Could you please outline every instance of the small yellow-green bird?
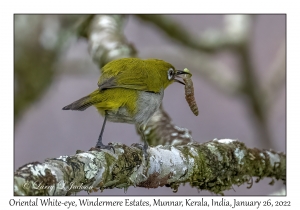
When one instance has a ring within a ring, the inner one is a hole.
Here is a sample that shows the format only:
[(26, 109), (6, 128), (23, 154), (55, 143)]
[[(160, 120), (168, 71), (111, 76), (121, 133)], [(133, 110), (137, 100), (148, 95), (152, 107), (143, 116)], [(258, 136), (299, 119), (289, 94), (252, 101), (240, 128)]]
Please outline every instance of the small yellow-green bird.
[(114, 122), (118, 122), (136, 124), (141, 132), (144, 142), (143, 151), (146, 158), (148, 145), (145, 139), (143, 132), (150, 118), (158, 109), (161, 105), (164, 93), (164, 89), (174, 82), (178, 82), (184, 85), (185, 83), (177, 79), (180, 74), (189, 74), (189, 72), (178, 70), (175, 69), (171, 64), (159, 59), (149, 59), (145, 60), (137, 58), (121, 58), (123, 59), (114, 60), (106, 64), (102, 69), (102, 73), (98, 82), (98, 88), (94, 92), (64, 107), (63, 110), (77, 110), (82, 111), (91, 106), (95, 106), (102, 116), (104, 116), (104, 121), (102, 127), (96, 146), (96, 148), (105, 149), (113, 149), (112, 146), (102, 144), (102, 138), (106, 120)]

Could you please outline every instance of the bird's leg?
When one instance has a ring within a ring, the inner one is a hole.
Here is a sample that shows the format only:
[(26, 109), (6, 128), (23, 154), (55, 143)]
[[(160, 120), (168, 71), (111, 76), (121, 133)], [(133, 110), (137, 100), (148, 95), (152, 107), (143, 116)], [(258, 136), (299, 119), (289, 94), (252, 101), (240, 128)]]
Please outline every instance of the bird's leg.
[(145, 159), (148, 160), (148, 154), (147, 150), (149, 146), (148, 145), (148, 141), (147, 143), (146, 138), (144, 133), (146, 126), (147, 125), (139, 125), (138, 128), (140, 133), (141, 133), (143, 141), (144, 141), (144, 145), (143, 148), (140, 144), (136, 144), (133, 146), (140, 148), (142, 151), (143, 149), (144, 156), (145, 154)]
[(96, 146), (96, 147), (100, 147), (105, 145), (102, 143), (102, 138), (104, 131), (106, 123), (106, 115), (105, 115), (103, 123), (100, 134), (98, 138), (98, 140)]
[(104, 131), (104, 130), (106, 123), (107, 115), (105, 114), (104, 120), (101, 130), (100, 134), (98, 138), (98, 140), (96, 144), (96, 148), (103, 149), (113, 149), (114, 153), (115, 151), (114, 149), (113, 146), (108, 145), (104, 145), (102, 142), (102, 138)]

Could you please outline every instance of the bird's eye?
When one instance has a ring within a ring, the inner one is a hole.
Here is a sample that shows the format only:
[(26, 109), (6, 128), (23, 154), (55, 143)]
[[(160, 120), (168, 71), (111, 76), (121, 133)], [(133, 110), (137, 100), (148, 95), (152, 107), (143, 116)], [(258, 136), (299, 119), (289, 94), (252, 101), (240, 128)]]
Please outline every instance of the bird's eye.
[(174, 78), (175, 72), (174, 74), (174, 69), (170, 68), (168, 71), (168, 79), (170, 80)]

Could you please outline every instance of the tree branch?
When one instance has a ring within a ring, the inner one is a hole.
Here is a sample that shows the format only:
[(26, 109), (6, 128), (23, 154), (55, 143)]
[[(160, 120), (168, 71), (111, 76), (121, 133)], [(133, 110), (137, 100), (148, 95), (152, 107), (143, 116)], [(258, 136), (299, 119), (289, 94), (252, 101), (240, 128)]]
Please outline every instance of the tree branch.
[(171, 38), (179, 42), (188, 47), (193, 49), (198, 50), (209, 53), (213, 53), (220, 50), (224, 49), (228, 49), (234, 47), (235, 45), (234, 37), (224, 36), (223, 32), (215, 30), (208, 33), (210, 34), (204, 34), (200, 37), (196, 38), (190, 34), (185, 28), (176, 22), (164, 15), (146, 15), (137, 15), (137, 17), (144, 21), (150, 22), (159, 28)]
[(249, 189), (252, 185), (254, 176), (258, 177), (256, 182), (265, 177), (269, 177), (286, 181), (286, 155), (269, 150), (248, 149), (242, 142), (230, 139), (215, 140), (200, 144), (194, 143), (178, 146), (172, 146), (168, 145), (164, 146), (150, 147), (148, 151), (149, 155), (148, 161), (144, 160), (142, 151), (138, 148), (133, 146), (129, 147), (123, 144), (114, 143), (115, 154), (110, 150), (79, 152), (73, 156), (63, 156), (53, 159), (48, 159), (43, 163), (30, 163), (21, 167), (16, 171), (14, 179), (15, 183), (14, 190), (15, 195), (69, 195), (84, 190), (90, 192), (107, 189), (116, 188), (127, 188), (131, 186), (147, 188), (156, 188), (160, 186), (164, 186), (171, 187), (176, 193), (181, 183), (188, 183), (192, 186), (202, 190), (207, 190), (213, 193), (222, 194), (224, 190), (228, 190), (234, 185), (240, 185), (244, 183), (249, 183)]
[[(164, 111), (162, 107), (160, 107), (160, 109), (153, 114), (155, 115), (152, 116), (147, 124), (146, 128), (144, 132), (144, 136), (146, 137), (148, 143), (153, 146), (162, 145), (171, 145), (175, 146), (180, 145), (185, 145), (193, 141), (191, 134), (192, 133), (188, 129), (179, 127), (172, 123), (172, 121), (168, 114)], [(139, 129), (137, 128), (137, 132), (139, 132)]]
[(127, 42), (125, 37), (122, 32), (125, 16), (119, 15), (96, 15), (91, 18), (87, 18), (84, 24), (87, 24), (87, 36), (89, 43), (89, 50), (92, 57), (95, 63), (99, 65), (100, 68), (104, 66), (107, 63), (113, 60), (126, 57), (133, 57), (137, 54), (134, 46)]
[(279, 47), (274, 59), (269, 68), (270, 76), (266, 83), (265, 87), (264, 88), (264, 94), (268, 96), (265, 101), (266, 106), (275, 102), (278, 96), (278, 92), (281, 88), (285, 86), (286, 82), (286, 45), (284, 40)]

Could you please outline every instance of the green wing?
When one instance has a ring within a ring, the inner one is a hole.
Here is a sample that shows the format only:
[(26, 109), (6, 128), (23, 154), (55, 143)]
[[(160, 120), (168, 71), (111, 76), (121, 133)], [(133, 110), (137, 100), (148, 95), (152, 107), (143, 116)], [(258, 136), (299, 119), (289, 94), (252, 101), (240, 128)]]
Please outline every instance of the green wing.
[(99, 89), (102, 90), (104, 89), (119, 88), (135, 89), (135, 90), (155, 92), (160, 92), (162, 86), (159, 78), (153, 79), (157, 76), (155, 69), (150, 69), (148, 65), (143, 60), (136, 58), (127, 58), (113, 61), (104, 66), (102, 70), (102, 74), (98, 82)]

